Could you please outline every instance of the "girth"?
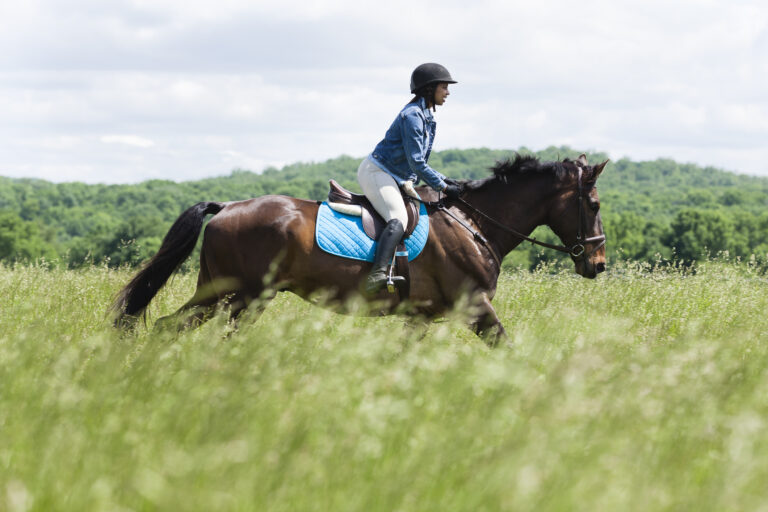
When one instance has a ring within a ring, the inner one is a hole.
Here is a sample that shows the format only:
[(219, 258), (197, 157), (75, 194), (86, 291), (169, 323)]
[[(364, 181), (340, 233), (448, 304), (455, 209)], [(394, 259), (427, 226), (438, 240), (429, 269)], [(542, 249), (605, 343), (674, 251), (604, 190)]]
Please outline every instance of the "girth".
[[(330, 188), (328, 196), (328, 202), (330, 203), (355, 206), (359, 206), (362, 210), (362, 219), (363, 227), (367, 236), (376, 241), (387, 223), (373, 207), (369, 200), (363, 194), (356, 194), (342, 187), (334, 179), (329, 180)], [(408, 224), (405, 229), (404, 239), (411, 235), (419, 221), (419, 207), (417, 203), (408, 196), (404, 194), (402, 195), (408, 216)]]

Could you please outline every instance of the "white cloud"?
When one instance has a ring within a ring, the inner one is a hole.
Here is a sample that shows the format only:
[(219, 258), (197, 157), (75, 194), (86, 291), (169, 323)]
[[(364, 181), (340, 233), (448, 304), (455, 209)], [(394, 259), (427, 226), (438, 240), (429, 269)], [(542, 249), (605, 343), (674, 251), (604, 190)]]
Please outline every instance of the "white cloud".
[(198, 1), (153, 0), (75, 1), (34, 0), (0, 5), (0, 166), (1, 175), (36, 176), (57, 180), (132, 181), (149, 178), (187, 179), (300, 160), (320, 160), (346, 153), (362, 157), (373, 148), (408, 95), (408, 75), (414, 66), (425, 61), (444, 62), (459, 81), (445, 107), (439, 110), (436, 149), (460, 147), (540, 148), (560, 143), (636, 158), (672, 157), (744, 172), (768, 174), (768, 94), (768, 6), (758, 1), (684, 0), (680, 2), (543, 1), (535, 3), (498, 0), (378, 3), (355, 1), (279, 2), (242, 0)]
[(109, 144), (121, 144), (141, 148), (148, 148), (155, 145), (153, 141), (149, 139), (135, 135), (105, 135), (98, 138), (101, 142)]

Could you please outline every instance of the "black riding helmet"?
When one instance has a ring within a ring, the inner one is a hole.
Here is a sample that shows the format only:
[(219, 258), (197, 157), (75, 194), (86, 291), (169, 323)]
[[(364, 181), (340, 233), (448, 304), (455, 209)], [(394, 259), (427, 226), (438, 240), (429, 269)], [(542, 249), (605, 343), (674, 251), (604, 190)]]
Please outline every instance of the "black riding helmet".
[(416, 67), (411, 76), (410, 89), (412, 94), (427, 85), (438, 83), (447, 83), (452, 84), (457, 83), (451, 76), (448, 70), (442, 65), (435, 63), (426, 63)]

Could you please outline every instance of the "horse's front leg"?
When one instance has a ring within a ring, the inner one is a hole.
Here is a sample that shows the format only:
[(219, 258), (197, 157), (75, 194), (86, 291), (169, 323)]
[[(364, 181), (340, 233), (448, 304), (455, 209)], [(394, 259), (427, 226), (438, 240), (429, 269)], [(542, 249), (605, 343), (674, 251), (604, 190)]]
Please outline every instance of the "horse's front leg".
[(483, 338), (489, 346), (493, 347), (497, 346), (500, 342), (510, 340), (486, 293), (479, 294), (479, 299), (475, 316), (471, 326), (475, 333)]

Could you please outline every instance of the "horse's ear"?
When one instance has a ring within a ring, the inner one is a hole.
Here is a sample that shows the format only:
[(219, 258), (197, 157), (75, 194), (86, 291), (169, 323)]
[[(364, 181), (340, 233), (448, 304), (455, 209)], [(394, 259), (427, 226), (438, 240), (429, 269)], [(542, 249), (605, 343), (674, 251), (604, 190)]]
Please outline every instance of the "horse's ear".
[(588, 165), (587, 158), (585, 154), (581, 154), (578, 158), (578, 162), (583, 166), (587, 166)]
[(591, 181), (596, 181), (599, 176), (604, 169), (607, 164), (610, 160), (608, 159), (603, 162), (595, 166), (594, 167), (593, 174), (591, 177)]

